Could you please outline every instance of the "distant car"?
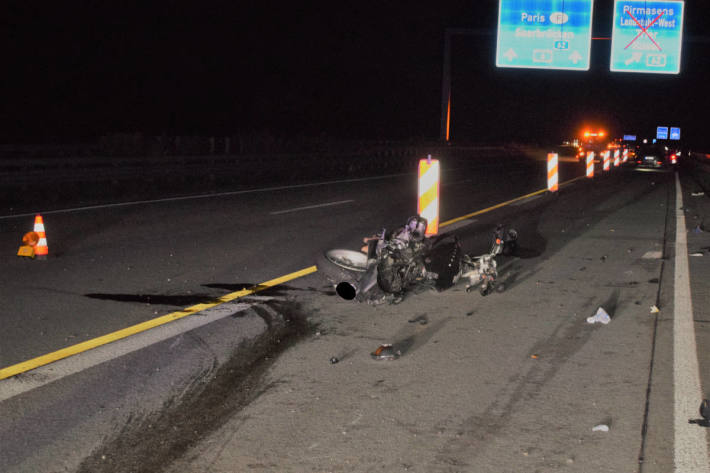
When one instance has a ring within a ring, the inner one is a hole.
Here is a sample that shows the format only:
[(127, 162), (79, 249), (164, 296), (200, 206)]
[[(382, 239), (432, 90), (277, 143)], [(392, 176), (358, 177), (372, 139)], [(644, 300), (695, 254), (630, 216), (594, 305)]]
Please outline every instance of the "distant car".
[(669, 153), (665, 146), (658, 144), (650, 144), (641, 146), (636, 153), (636, 166), (644, 168), (663, 168), (668, 166), (671, 161)]
[(556, 146), (555, 151), (560, 158), (574, 158), (577, 156), (578, 148), (574, 146), (567, 145)]

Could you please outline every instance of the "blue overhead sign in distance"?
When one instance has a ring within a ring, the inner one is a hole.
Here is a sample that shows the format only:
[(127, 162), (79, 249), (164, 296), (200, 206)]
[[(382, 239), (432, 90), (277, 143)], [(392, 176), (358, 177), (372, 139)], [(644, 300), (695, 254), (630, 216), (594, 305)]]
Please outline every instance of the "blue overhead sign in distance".
[(659, 140), (664, 140), (668, 139), (668, 127), (662, 127), (658, 126), (657, 129), (656, 139)]
[(589, 70), (591, 42), (592, 0), (500, 0), (496, 58), (496, 67), (577, 70)]
[(681, 134), (681, 129), (676, 127), (671, 127), (670, 130), (670, 139), (673, 140), (680, 140)]
[(624, 135), (623, 137), (623, 141), (636, 141), (636, 135)]
[(684, 1), (614, 0), (614, 16), (612, 34), (611, 71), (627, 72), (678, 74), (680, 70), (681, 49), (683, 36)]

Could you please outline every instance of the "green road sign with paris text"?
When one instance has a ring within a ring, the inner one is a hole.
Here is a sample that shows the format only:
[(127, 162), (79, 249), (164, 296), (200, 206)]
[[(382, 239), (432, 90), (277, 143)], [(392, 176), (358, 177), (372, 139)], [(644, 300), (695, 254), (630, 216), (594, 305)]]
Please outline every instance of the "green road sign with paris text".
[(591, 30), (593, 4), (592, 0), (500, 0), (497, 38), (496, 67), (515, 68), (560, 69), (586, 71), (590, 66)]
[(614, 20), (612, 32), (612, 46), (610, 70), (617, 72), (629, 72), (675, 74), (680, 73), (681, 51), (683, 32), (684, 1), (614, 0)]

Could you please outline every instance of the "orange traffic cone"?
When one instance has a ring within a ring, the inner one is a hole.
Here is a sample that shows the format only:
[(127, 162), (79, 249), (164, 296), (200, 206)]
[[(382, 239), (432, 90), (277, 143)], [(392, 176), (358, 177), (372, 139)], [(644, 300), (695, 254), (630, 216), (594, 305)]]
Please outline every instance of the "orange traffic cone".
[(35, 218), (34, 227), (34, 232), (38, 233), (39, 239), (34, 248), (36, 257), (39, 259), (46, 259), (48, 254), (48, 248), (44, 225), (42, 216), (38, 213)]

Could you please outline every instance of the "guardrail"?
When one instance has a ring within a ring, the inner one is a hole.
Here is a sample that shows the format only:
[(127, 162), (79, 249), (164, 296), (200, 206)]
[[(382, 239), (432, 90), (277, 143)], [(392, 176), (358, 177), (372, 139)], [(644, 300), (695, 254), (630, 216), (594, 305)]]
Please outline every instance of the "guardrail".
[(197, 167), (204, 169), (220, 168), (224, 166), (257, 165), (285, 165), (290, 166), (294, 163), (299, 163), (297, 167), (301, 167), (303, 163), (316, 162), (320, 165), (324, 163), (354, 163), (358, 166), (367, 161), (372, 161), (373, 167), (403, 158), (424, 157), (428, 154), (438, 157), (444, 156), (455, 158), (467, 153), (475, 152), (481, 157), (490, 156), (503, 153), (509, 148), (490, 146), (473, 147), (469, 146), (444, 147), (440, 146), (405, 146), (395, 147), (389, 146), (345, 152), (317, 153), (221, 155), (143, 156), (66, 156), (36, 157), (0, 156), (0, 176), (18, 173), (48, 173), (60, 171), (75, 171), (88, 170), (95, 171), (120, 172), (129, 169), (137, 169), (146, 170), (152, 168), (167, 169)]
[(500, 165), (514, 166), (513, 159), (526, 159), (520, 148), (487, 146), (440, 146), (425, 146), (377, 147), (346, 153), (325, 153), (183, 156), (115, 157), (0, 157), (0, 200), (4, 205), (0, 207), (0, 212), (8, 215), (43, 209), (48, 210), (74, 205), (90, 205), (121, 200), (140, 200), (179, 195), (214, 193), (265, 186), (298, 184), (410, 172), (414, 172), (417, 160), (428, 155), (447, 161), (449, 168), (471, 165), (482, 167)]

